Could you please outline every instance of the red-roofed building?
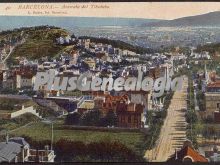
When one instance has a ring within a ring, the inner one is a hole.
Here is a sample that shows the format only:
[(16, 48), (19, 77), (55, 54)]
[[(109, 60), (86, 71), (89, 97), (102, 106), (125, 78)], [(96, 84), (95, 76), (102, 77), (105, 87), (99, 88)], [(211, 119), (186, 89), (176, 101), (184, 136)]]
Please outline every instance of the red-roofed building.
[(220, 110), (220, 80), (214, 78), (212, 79), (216, 81), (212, 81), (206, 86), (205, 101), (206, 109), (205, 114), (206, 118), (211, 118), (215, 120), (216, 120), (217, 117), (218, 119), (218, 114), (215, 113), (215, 112)]
[(217, 80), (213, 81), (208, 84), (207, 83), (206, 91), (209, 92), (220, 92), (220, 80)]
[(178, 151), (174, 151), (176, 152), (172, 155), (171, 156), (167, 161), (170, 162), (208, 162), (208, 159), (204, 158), (206, 157), (202, 155), (193, 148), (191, 142), (187, 140), (187, 141), (184, 142), (183, 147)]

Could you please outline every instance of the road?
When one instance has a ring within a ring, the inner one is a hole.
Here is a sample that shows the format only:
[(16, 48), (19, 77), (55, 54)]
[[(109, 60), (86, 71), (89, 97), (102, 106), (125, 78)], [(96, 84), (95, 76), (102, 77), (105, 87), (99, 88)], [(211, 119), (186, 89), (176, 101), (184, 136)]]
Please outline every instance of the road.
[(184, 79), (183, 86), (181, 91), (176, 91), (174, 94), (169, 107), (168, 110), (167, 116), (161, 129), (160, 135), (158, 140), (156, 143), (155, 147), (151, 150), (147, 150), (145, 154), (145, 156), (149, 161), (156, 162), (162, 162), (167, 161), (167, 160), (175, 151), (175, 149), (179, 149), (182, 147), (183, 143), (186, 139), (186, 130), (185, 111), (182, 109), (186, 109), (187, 105), (186, 99), (187, 95), (188, 80), (185, 76)]
[(5, 63), (6, 61), (10, 56), (16, 46), (23, 44), (26, 40), (24, 37), (20, 42), (16, 43), (14, 46), (10, 46), (10, 51), (7, 55), (3, 60), (2, 63)]
[(10, 50), (6, 57), (1, 61), (0, 62), (0, 66), (3, 68), (0, 68), (1, 69), (6, 69), (7, 68), (6, 63), (6, 61), (10, 56), (13, 52), (15, 48), (19, 45), (23, 44), (26, 40), (24, 37), (20, 42), (16, 43), (14, 46), (10, 46)]

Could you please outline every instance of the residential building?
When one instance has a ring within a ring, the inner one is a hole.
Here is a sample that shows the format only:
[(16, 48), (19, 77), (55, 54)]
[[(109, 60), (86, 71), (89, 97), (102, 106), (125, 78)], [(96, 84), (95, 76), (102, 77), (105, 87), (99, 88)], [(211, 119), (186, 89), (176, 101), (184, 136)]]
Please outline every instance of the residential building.
[(84, 63), (85, 61), (86, 65), (87, 63), (91, 70), (92, 68), (94, 70), (96, 66), (96, 63), (94, 59), (90, 58), (86, 58), (85, 60), (84, 58)]
[(48, 148), (47, 146), (45, 150), (41, 150), (31, 149), (29, 144), (26, 142), (24, 138), (20, 137), (8, 138), (8, 135), (5, 142), (0, 142), (0, 162), (8, 162), (12, 163), (21, 162), (54, 162), (55, 155), (53, 150), (49, 150), (49, 146)]
[[(220, 82), (219, 80), (215, 80), (217, 81), (210, 83), (206, 86), (205, 101), (206, 109), (205, 114), (206, 112), (206, 117), (208, 117), (214, 119), (218, 121), (220, 119), (216, 118), (218, 117), (218, 113), (220, 110)], [(215, 114), (215, 118), (214, 116)]]
[(213, 150), (206, 150), (204, 151), (205, 153), (206, 158), (208, 158), (210, 162), (220, 162), (220, 155), (219, 146), (215, 145), (214, 145), (212, 149)]
[(208, 159), (204, 158), (206, 157), (202, 155), (197, 151), (193, 148), (191, 141), (187, 140), (186, 140), (183, 145), (183, 146), (179, 151), (175, 150), (175, 153), (172, 155), (171, 156), (167, 161), (168, 162), (189, 162), (187, 163), (192, 162), (190, 163), (195, 162), (208, 162)]
[(132, 103), (127, 104), (124, 102), (120, 102), (118, 105), (117, 103), (116, 112), (118, 120), (118, 127), (136, 128), (140, 128), (144, 126), (144, 123), (142, 121), (142, 115), (144, 107), (144, 106), (140, 104), (136, 104)]
[(121, 102), (129, 103), (129, 99), (127, 95), (115, 96), (113, 96), (109, 94), (108, 93), (105, 97), (104, 101), (102, 105), (102, 109), (101, 109), (104, 114), (108, 114), (107, 113), (112, 110), (115, 112), (116, 112), (117, 105)]
[(28, 73), (20, 72), (18, 74), (17, 72), (16, 79), (16, 88), (19, 89), (25, 87), (32, 87), (34, 82), (34, 77), (32, 73)]

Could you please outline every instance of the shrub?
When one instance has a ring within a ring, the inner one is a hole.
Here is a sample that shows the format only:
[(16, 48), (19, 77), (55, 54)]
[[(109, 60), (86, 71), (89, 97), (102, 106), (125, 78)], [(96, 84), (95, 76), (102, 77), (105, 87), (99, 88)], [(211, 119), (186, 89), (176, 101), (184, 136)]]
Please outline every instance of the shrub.
[(65, 124), (70, 125), (78, 125), (80, 120), (81, 115), (77, 112), (70, 114), (67, 115), (65, 120)]

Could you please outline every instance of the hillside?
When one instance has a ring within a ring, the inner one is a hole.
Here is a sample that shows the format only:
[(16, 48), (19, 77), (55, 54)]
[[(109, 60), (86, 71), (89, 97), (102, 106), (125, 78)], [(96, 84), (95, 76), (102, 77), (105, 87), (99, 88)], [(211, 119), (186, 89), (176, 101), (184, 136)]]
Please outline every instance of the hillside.
[(209, 44), (198, 46), (196, 50), (194, 51), (200, 53), (204, 51), (205, 51), (209, 52), (213, 59), (210, 63), (211, 68), (214, 69), (219, 68), (220, 58), (220, 43), (211, 43), (213, 44)]
[(194, 16), (185, 17), (172, 20), (164, 20), (156, 22), (149, 22), (142, 25), (142, 26), (153, 27), (171, 27), (188, 26), (220, 26), (220, 11), (215, 11), (217, 12), (213, 12), (205, 14)]
[(196, 52), (199, 52), (206, 51), (213, 55), (216, 53), (220, 53), (220, 43), (214, 43), (212, 44), (208, 44), (200, 46), (197, 47)]
[(54, 43), (54, 39), (57, 37), (68, 34), (67, 31), (63, 30), (64, 29), (50, 28), (44, 28), (46, 29), (33, 30), (27, 31), (28, 37), (25, 43), (15, 49), (14, 53), (11, 55), (15, 57), (21, 56), (26, 57), (30, 59), (37, 59), (41, 57), (47, 57), (45, 56), (52, 57), (61, 51), (64, 47), (59, 45), (57, 45)]
[(68, 35), (68, 32), (65, 30), (60, 28), (44, 26), (40, 26), (42, 27), (21, 28), (8, 31), (4, 31), (0, 33), (0, 39), (2, 40), (6, 38), (10, 38), (10, 37), (14, 36), (14, 38), (19, 37), (21, 37), (21, 32), (24, 39), (26, 37), (26, 41), (22, 44), (16, 47), (15, 49), (8, 60), (7, 63), (14, 63), (17, 56), (18, 57), (25, 57), (29, 59), (40, 59), (38, 58), (49, 56), (47, 57), (52, 57), (56, 56), (59, 52), (66, 48), (64, 47), (66, 46), (58, 45), (54, 42), (54, 41), (56, 37)]

